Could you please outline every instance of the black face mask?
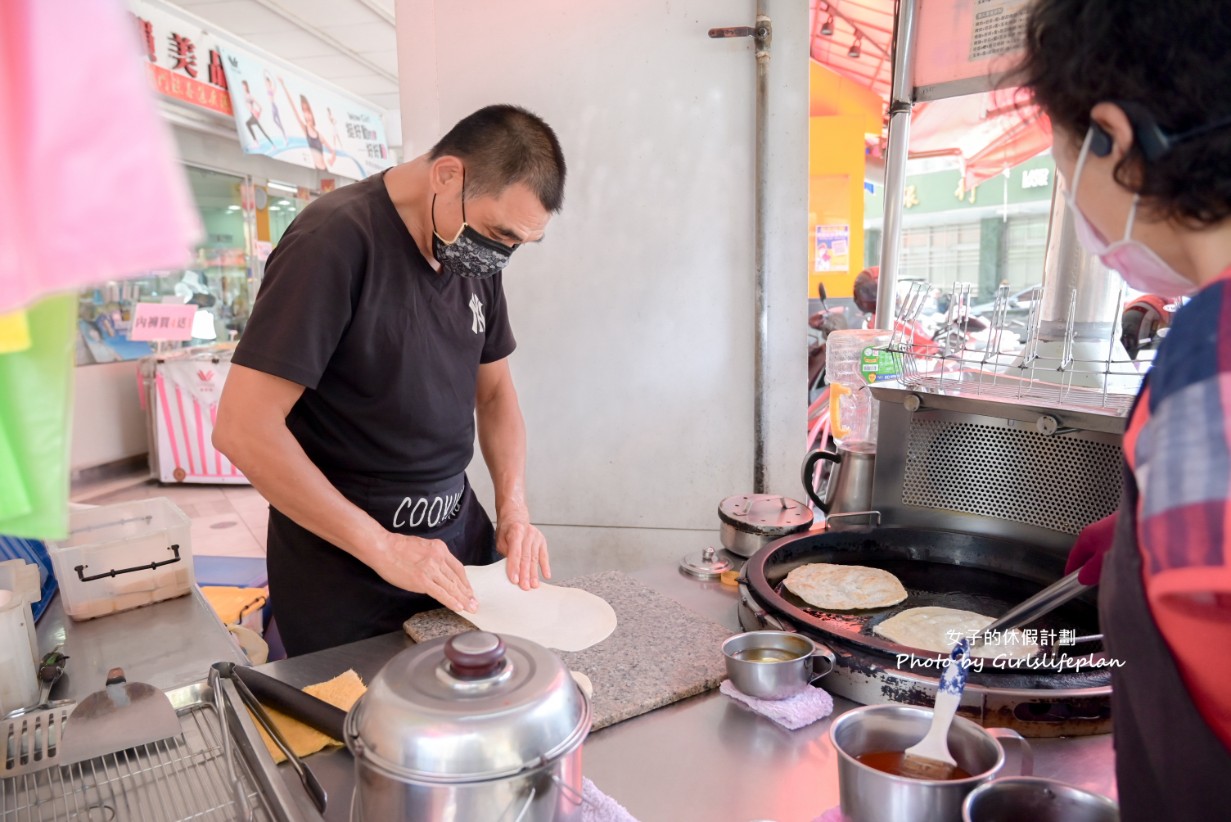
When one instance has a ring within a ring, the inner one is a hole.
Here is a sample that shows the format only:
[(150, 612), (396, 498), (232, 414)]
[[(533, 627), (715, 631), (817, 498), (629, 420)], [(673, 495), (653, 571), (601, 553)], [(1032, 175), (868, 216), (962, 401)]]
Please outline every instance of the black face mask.
[(481, 279), (493, 276), (505, 267), (514, 249), (484, 236), (465, 222), (464, 172), (463, 170), (462, 218), (464, 223), (452, 241), (445, 241), (436, 230), (434, 211), (436, 197), (434, 194), (431, 210), (433, 233), (433, 253), (443, 272), (470, 279)]

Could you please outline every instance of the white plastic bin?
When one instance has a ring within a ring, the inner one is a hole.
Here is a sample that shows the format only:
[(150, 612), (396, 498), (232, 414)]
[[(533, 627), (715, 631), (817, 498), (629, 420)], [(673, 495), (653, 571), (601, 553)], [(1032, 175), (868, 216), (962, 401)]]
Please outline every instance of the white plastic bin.
[(189, 517), (167, 499), (159, 497), (72, 512), (69, 539), (47, 544), (58, 583), (65, 612), (74, 620), (82, 621), (184, 595), (190, 591), (194, 583), (190, 537), (191, 529)]

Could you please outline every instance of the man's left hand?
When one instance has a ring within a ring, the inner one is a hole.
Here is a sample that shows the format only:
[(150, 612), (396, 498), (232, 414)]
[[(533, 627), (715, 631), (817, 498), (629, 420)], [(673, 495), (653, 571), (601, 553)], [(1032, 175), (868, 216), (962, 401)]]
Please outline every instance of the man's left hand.
[(509, 521), (499, 520), (496, 532), (496, 546), (499, 553), (507, 558), (506, 570), (510, 581), (525, 590), (538, 587), (540, 570), (544, 579), (551, 579), (546, 539), (540, 530), (525, 520), (514, 519)]

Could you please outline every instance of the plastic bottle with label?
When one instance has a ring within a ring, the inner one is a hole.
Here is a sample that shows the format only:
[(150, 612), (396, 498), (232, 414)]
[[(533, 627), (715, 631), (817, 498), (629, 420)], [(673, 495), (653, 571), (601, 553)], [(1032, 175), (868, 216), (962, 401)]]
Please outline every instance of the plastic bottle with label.
[(830, 417), (831, 433), (837, 446), (848, 451), (875, 453), (878, 421), (878, 404), (868, 387), (872, 383), (896, 376), (888, 366), (893, 360), (884, 350), (890, 341), (892, 335), (888, 330), (868, 329), (835, 330), (828, 337), (826, 343), (826, 374), (830, 389)]

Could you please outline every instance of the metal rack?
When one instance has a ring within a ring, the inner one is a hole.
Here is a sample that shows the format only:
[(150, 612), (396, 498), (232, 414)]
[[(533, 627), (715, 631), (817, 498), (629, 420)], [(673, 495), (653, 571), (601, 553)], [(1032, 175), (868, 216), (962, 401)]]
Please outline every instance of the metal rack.
[[(193, 691), (196, 700), (178, 709), (182, 730), (180, 736), (68, 766), (56, 766), (0, 780), (0, 820), (21, 820), (25, 822), (50, 822), (54, 820), (144, 820), (163, 822), (174, 820), (232, 820), (243, 816), (236, 806), (236, 783), (228, 778), (222, 743), (221, 717), (199, 688)], [(276, 819), (262, 792), (246, 757), (236, 757), (237, 778), (255, 820)]]
[(1001, 285), (995, 297), (986, 339), (980, 347), (972, 346), (967, 331), (974, 319), (971, 309), (972, 285), (959, 283), (948, 292), (949, 302), (938, 339), (922, 343), (910, 330), (919, 328), (930, 295), (936, 290), (930, 283), (913, 282), (900, 304), (888, 349), (901, 358), (900, 385), (915, 391), (1098, 412), (1121, 417), (1126, 415), (1145, 374), (1133, 360), (1117, 355), (1118, 323), (1109, 321), (1110, 335), (1096, 346), (1096, 354), (1077, 342), (1075, 331), (1076, 289), (1070, 295), (1064, 334), (1060, 340), (1045, 341), (1040, 334), (1042, 299), (1034, 300), (1021, 333), (1012, 328), (1008, 318), (1010, 288)]

